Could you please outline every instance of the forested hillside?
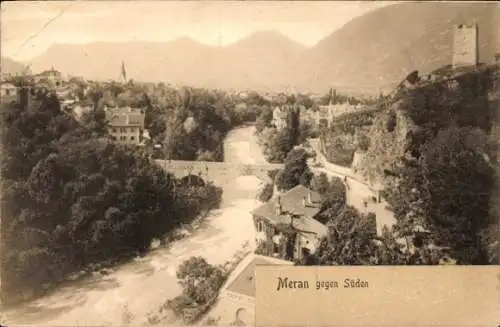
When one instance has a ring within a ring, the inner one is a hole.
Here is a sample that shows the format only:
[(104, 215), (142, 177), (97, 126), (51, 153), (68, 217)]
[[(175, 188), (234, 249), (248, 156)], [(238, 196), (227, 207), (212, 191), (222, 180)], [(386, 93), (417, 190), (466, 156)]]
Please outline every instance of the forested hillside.
[(386, 197), (394, 211), (398, 223), (396, 228), (401, 236), (411, 235), (416, 226), (423, 226), (429, 233), (428, 237), (433, 245), (448, 248), (459, 264), (483, 264), (497, 261), (497, 252), (491, 249), (499, 243), (487, 233), (494, 231), (498, 218), (494, 212), (493, 187), (498, 175), (497, 145), (491, 134), (498, 108), (498, 66), (487, 66), (468, 73), (458, 73), (450, 79), (431, 83), (425, 83), (404, 91), (399, 98), (377, 117), (367, 135), (370, 140), (370, 145), (356, 165), (357, 171), (374, 180), (382, 180), (387, 185)]

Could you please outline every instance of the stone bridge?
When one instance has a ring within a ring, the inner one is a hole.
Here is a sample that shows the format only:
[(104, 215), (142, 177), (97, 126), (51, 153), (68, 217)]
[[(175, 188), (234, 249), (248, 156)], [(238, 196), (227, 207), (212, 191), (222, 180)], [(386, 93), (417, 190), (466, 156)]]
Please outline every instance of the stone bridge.
[(201, 177), (206, 181), (211, 181), (216, 185), (221, 186), (241, 176), (255, 176), (265, 182), (270, 181), (268, 174), (269, 171), (277, 169), (281, 169), (285, 166), (282, 164), (247, 164), (220, 162), (190, 161), (168, 160), (156, 160), (154, 161), (167, 171), (173, 174), (176, 178), (181, 178), (188, 175), (197, 175)]

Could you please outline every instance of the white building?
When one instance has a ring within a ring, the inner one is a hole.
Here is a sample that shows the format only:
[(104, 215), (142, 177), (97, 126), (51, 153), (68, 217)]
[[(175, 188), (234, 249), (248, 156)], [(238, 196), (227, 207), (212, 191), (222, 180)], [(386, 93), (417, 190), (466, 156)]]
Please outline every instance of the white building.
[(138, 110), (129, 107), (106, 111), (106, 117), (109, 121), (109, 133), (111, 134), (112, 138), (121, 143), (133, 144), (137, 145), (140, 144), (142, 138), (141, 136), (144, 129), (144, 121), (145, 115)]

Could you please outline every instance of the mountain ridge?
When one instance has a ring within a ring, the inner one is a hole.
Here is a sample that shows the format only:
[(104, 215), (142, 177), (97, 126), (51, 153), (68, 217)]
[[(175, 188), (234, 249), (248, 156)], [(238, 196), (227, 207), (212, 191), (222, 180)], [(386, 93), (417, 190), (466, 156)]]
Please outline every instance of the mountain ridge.
[(326, 92), (331, 86), (341, 91), (376, 94), (391, 89), (411, 71), (429, 72), (451, 63), (452, 45), (452, 26), (457, 23), (476, 22), (479, 26), (479, 52), (481, 61), (491, 61), (496, 51), (489, 41), (494, 37), (494, 26), (500, 16), (499, 7), (491, 4), (449, 3), (403, 3), (380, 8), (355, 18), (311, 47), (307, 47), (276, 31), (258, 31), (230, 44), (222, 46), (207, 45), (185, 36), (168, 42), (131, 41), (127, 42), (96, 42), (83, 45), (53, 45), (43, 54), (32, 61), (33, 71), (40, 71), (52, 66), (61, 71), (94, 79), (113, 79), (119, 77), (121, 60), (125, 61), (128, 76), (135, 80), (152, 81), (165, 81), (174, 84), (186, 84), (198, 87), (267, 90), (291, 90), (303, 92)]

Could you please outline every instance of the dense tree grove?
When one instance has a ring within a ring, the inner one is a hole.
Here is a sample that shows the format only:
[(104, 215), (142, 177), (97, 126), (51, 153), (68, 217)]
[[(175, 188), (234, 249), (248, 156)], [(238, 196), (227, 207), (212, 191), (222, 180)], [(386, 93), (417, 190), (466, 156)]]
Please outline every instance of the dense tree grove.
[(397, 182), (394, 187), (386, 189), (387, 199), (394, 211), (397, 221), (396, 230), (398, 235), (402, 237), (414, 236), (416, 226), (421, 226), (427, 230), (426, 242), (435, 246), (447, 249), (458, 264), (485, 264), (498, 262), (498, 210), (495, 206), (494, 183), (498, 179), (497, 142), (490, 134), (499, 97), (493, 91), (491, 70), (481, 70), (469, 74), (462, 75), (445, 83), (436, 83), (408, 92), (403, 99), (402, 109), (420, 128), (409, 146), (413, 159), (405, 159), (397, 173)]
[(160, 239), (182, 223), (190, 221), (202, 212), (218, 205), (222, 191), (212, 185), (194, 186), (180, 181), (152, 163), (147, 154), (134, 148), (110, 142), (102, 129), (103, 120), (80, 124), (61, 110), (57, 98), (49, 94), (41, 95), (27, 106), (16, 103), (2, 105), (2, 196), (1, 200), (2, 220), (2, 255), (1, 262), (3, 303), (16, 300), (25, 293), (37, 293), (51, 285), (61, 281), (69, 274), (105, 260), (123, 258), (146, 251), (154, 238)]
[(149, 132), (151, 138), (149, 145), (158, 144), (162, 145), (162, 150), (153, 152), (156, 157), (169, 158), (176, 160), (194, 160), (221, 161), (223, 157), (223, 150), (222, 141), (229, 130), (246, 122), (254, 122), (260, 114), (267, 101), (257, 94), (251, 94), (245, 99), (216, 90), (192, 88), (185, 87), (178, 89), (162, 83), (154, 84), (138, 83), (131, 81), (126, 84), (122, 84), (114, 82), (106, 83), (93, 82), (78, 84), (76, 92), (88, 103), (95, 107), (127, 107), (140, 108), (145, 114), (145, 127)]
[[(385, 228), (379, 237), (374, 234), (374, 214), (364, 215), (352, 207), (346, 206), (341, 191), (325, 191), (333, 187), (325, 176), (319, 176), (313, 179), (313, 187), (324, 196), (323, 211), (318, 218), (328, 226), (329, 233), (315, 254), (314, 265), (431, 265), (448, 263), (465, 264), (493, 264), (498, 262), (498, 195), (493, 186), (499, 177), (498, 150), (498, 136), (492, 133), (493, 112), (498, 108), (498, 93), (491, 84), (492, 80), (489, 71), (479, 71), (468, 75), (458, 76), (456, 80), (433, 84), (407, 91), (401, 97), (401, 111), (419, 126), (410, 137), (406, 155), (397, 159), (400, 165), (389, 174), (387, 188), (384, 193), (397, 221), (392, 232)], [(395, 121), (388, 121), (388, 133), (392, 128)], [(327, 200), (327, 194), (337, 194), (334, 199)], [(344, 132), (350, 132), (352, 121)]]
[(260, 99), (253, 96), (246, 99), (235, 99), (224, 92), (212, 90), (188, 88), (183, 88), (179, 90), (172, 89), (156, 85), (151, 97), (151, 102), (146, 111), (146, 128), (150, 128), (152, 140), (163, 145), (163, 153), (165, 157), (180, 160), (194, 160), (221, 161), (223, 157), (223, 140), (229, 130), (246, 122), (255, 121), (260, 113), (262, 105)]

